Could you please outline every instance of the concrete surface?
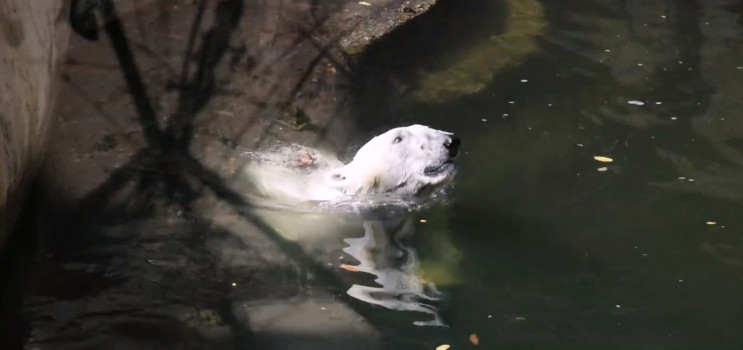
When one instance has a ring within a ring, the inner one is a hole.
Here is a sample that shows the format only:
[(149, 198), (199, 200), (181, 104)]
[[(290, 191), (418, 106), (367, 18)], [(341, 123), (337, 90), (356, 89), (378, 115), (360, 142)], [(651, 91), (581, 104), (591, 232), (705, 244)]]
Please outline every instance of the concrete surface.
[(59, 59), (63, 54), (68, 40), (68, 30), (65, 24), (64, 2), (60, 1), (41, 1), (5, 0), (0, 3), (0, 148), (0, 247), (1, 247), (22, 207), (21, 199), (30, 180), (39, 165), (46, 143), (54, 97), (53, 91), (55, 86)]

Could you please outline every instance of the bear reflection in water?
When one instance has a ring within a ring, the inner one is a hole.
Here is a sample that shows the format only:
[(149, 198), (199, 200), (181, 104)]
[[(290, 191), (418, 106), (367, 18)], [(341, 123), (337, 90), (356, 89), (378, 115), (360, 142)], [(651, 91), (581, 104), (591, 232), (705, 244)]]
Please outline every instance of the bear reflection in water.
[[(347, 246), (343, 250), (359, 262), (358, 266), (343, 265), (348, 269), (375, 275), (378, 286), (353, 284), (347, 293), (354, 298), (390, 309), (421, 312), (433, 315), (433, 320), (416, 322), (417, 325), (444, 325), (432, 303), (442, 297), (434, 285), (423, 280), (418, 273), (420, 264), (417, 253), (404, 242), (413, 235), (412, 216), (410, 212), (430, 201), (440, 189), (452, 180), (456, 172), (455, 161), (459, 153), (460, 141), (451, 133), (420, 125), (412, 125), (392, 129), (371, 139), (357, 151), (351, 162), (344, 164), (337, 159), (334, 154), (299, 145), (280, 146), (269, 150), (246, 153), (250, 161), (244, 168), (242, 179), (247, 180), (241, 190), (253, 205), (253, 212), (284, 238), (295, 242), (321, 260), (334, 255), (344, 242)], [(346, 238), (362, 229), (363, 237)], [(384, 208), (393, 209), (394, 215), (382, 214)]]
[(375, 275), (375, 281), (380, 287), (376, 287), (354, 284), (346, 293), (359, 300), (394, 310), (422, 312), (433, 316), (432, 320), (415, 322), (416, 325), (427, 326), (445, 326), (435, 307), (429, 303), (439, 300), (442, 296), (433, 283), (424, 280), (418, 275), (419, 261), (416, 251), (405, 242), (411, 238), (414, 231), (411, 218), (407, 218), (401, 221), (397, 220), (384, 222), (380, 221), (363, 221), (364, 236), (359, 238), (348, 238), (343, 241), (348, 245), (343, 250), (361, 263), (352, 269)]

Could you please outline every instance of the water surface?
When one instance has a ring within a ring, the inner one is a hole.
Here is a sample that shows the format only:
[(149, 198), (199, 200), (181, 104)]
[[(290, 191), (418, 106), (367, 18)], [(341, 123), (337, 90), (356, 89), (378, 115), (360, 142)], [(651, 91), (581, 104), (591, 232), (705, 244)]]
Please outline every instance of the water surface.
[[(743, 343), (743, 242), (741, 238), (743, 194), (743, 118), (743, 80), (741, 4), (731, 1), (584, 1), (442, 0), (437, 6), (355, 57), (352, 72), (353, 118), (366, 137), (393, 127), (416, 123), (456, 133), (464, 141), (456, 181), (441, 199), (419, 210), (365, 213), (343, 217), (258, 210), (206, 201), (154, 215), (159, 199), (114, 193), (127, 199), (118, 207), (96, 210), (94, 218), (57, 212), (54, 220), (41, 216), (32, 230), (64, 232), (40, 239), (37, 258), (23, 275), (22, 312), (25, 319), (16, 336), (33, 349), (313, 348), (432, 349), (441, 344), (467, 349), (475, 333), (482, 349), (553, 348), (739, 348)], [(158, 180), (159, 172), (177, 179), (165, 169), (147, 169), (142, 178)], [(191, 217), (192, 208), (211, 208), (211, 217)], [(435, 319), (447, 327), (420, 324)], [(596, 156), (610, 158), (612, 162), (598, 162)]]

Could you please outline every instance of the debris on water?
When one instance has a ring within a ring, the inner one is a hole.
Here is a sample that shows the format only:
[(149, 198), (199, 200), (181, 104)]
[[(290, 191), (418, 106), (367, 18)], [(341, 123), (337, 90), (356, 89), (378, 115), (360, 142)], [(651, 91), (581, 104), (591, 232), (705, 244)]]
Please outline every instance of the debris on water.
[(598, 170), (596, 171), (603, 172), (604, 172), (608, 170), (608, 167), (601, 167), (596, 169)]
[(447, 350), (451, 347), (450, 346), (449, 344), (443, 344), (438, 346), (437, 345), (436, 350)]
[(528, 82), (528, 80), (526, 79), (521, 79), (521, 82), (524, 83)]
[(621, 305), (617, 304), (614, 306), (617, 308), (621, 308)]
[(679, 279), (678, 281), (679, 283), (683, 283), (685, 281), (683, 279)]
[(687, 178), (685, 177), (681, 176), (677, 178), (680, 180), (684, 180)]
[(525, 321), (526, 319), (527, 318), (522, 316), (518, 316), (514, 318), (514, 320), (519, 321)]
[(234, 283), (233, 281), (232, 286), (235, 287), (236, 285), (235, 281)]
[(640, 67), (644, 65), (641, 63), (637, 63), (637, 66), (641, 66)]
[(677, 120), (679, 118), (675, 117), (672, 117), (669, 119), (673, 120)]
[(575, 145), (579, 146), (577, 147), (583, 147), (584, 145), (579, 143)]
[(489, 315), (486, 317), (491, 318), (492, 318), (492, 315)]
[(427, 223), (427, 220), (425, 219), (420, 219), (419, 222), (422, 223)]
[(637, 100), (631, 100), (627, 102), (629, 104), (641, 106), (645, 104), (644, 102)]
[(657, 105), (661, 105), (663, 103), (660, 101), (658, 101), (654, 103)]
[(469, 336), (469, 341), (474, 345), (479, 345), (479, 337), (474, 333)]
[(341, 268), (348, 271), (354, 272), (358, 272), (359, 270), (360, 269), (356, 266), (345, 264), (341, 264), (340, 267)]
[(487, 119), (484, 118), (480, 120), (483, 122), (487, 122)]
[(717, 224), (717, 222), (713, 221), (707, 221), (706, 224), (712, 226)]
[(603, 51), (608, 53), (612, 51), (609, 49), (606, 49)]
[(602, 156), (594, 156), (594, 159), (597, 161), (605, 163), (609, 163), (613, 162), (613, 159), (608, 157)]
[(509, 104), (515, 104), (515, 101), (508, 101)]
[(693, 182), (696, 181), (692, 178), (690, 178), (686, 181), (691, 182)]
[(366, 6), (372, 6), (372, 4), (364, 1), (362, 1), (358, 3), (361, 5)]

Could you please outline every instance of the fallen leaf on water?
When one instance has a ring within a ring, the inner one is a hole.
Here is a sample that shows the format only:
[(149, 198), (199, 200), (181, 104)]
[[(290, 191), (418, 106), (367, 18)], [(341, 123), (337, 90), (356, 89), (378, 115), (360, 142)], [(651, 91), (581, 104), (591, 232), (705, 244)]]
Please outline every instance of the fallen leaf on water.
[(518, 321), (525, 321), (526, 319), (526, 317), (519, 316), (514, 318), (514, 319)]
[(341, 264), (340, 267), (348, 271), (354, 272), (358, 272), (359, 270), (360, 269), (356, 266), (345, 264)]
[(718, 223), (714, 221), (709, 221), (705, 223), (708, 225), (715, 225)]
[(477, 334), (474, 333), (469, 336), (469, 338), (470, 342), (475, 345), (479, 345), (479, 339), (477, 335)]
[(427, 223), (427, 220), (425, 219), (421, 219), (420, 222), (423, 223)]
[(436, 350), (448, 350), (450, 347), (451, 346), (447, 344), (443, 344), (436, 347)]
[(364, 1), (362, 1), (358, 3), (361, 5), (366, 6), (373, 6), (369, 3)]
[(604, 172), (608, 170), (608, 168), (606, 167), (601, 167), (596, 169), (600, 172)]
[(594, 156), (594, 159), (597, 161), (607, 163), (613, 162), (613, 159), (608, 157), (602, 156)]

